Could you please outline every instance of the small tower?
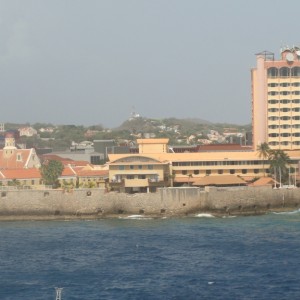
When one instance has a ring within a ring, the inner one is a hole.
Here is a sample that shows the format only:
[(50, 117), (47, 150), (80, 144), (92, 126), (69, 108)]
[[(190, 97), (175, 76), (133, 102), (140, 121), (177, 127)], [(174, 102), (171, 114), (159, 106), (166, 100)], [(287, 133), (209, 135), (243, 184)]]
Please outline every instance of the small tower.
[(56, 292), (56, 296), (55, 300), (62, 300), (61, 296), (63, 288), (56, 288), (58, 287), (55, 288)]
[(15, 143), (15, 139), (13, 134), (11, 133), (7, 133), (5, 137), (5, 147), (2, 149), (4, 150), (3, 153), (4, 157), (8, 158), (9, 157), (14, 153), (17, 148), (16, 149)]

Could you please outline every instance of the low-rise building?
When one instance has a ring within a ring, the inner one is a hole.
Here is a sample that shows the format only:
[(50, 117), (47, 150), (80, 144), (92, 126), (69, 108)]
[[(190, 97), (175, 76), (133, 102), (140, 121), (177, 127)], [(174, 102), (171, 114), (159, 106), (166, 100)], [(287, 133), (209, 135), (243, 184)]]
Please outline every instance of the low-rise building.
[[(169, 186), (173, 184), (177, 186), (192, 184), (207, 176), (224, 176), (233, 175), (241, 178), (248, 182), (252, 182), (255, 178), (267, 176), (271, 172), (257, 151), (253, 151), (251, 148), (238, 145), (234, 145), (232, 150), (229, 145), (223, 148), (219, 146), (215, 149), (203, 149), (198, 152), (175, 153), (168, 150), (168, 139), (138, 139), (139, 149), (139, 154), (113, 154), (109, 155), (110, 162), (109, 167), (109, 182), (112, 188), (125, 191), (151, 191), (151, 179), (158, 175), (160, 186)], [(293, 179), (299, 172), (300, 151), (286, 151), (290, 158), (289, 163)], [(213, 146), (207, 146), (209, 148)]]

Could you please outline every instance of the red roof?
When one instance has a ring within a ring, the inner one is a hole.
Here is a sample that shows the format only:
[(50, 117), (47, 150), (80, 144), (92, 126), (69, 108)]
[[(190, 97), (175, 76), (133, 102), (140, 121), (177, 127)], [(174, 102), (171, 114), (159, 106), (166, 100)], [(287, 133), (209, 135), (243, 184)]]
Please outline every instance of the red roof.
[(1, 170), (0, 173), (0, 178), (3, 179), (36, 179), (36, 178), (40, 179), (41, 177), (41, 175), (39, 169), (34, 168), (30, 168), (28, 169), (11, 169)]
[(68, 177), (72, 176), (70, 177), (76, 177), (76, 172), (72, 169), (73, 168), (69, 166), (65, 166), (63, 170), (62, 175), (59, 177), (64, 177), (64, 176)]
[(207, 151), (247, 151), (252, 150), (252, 147), (250, 146), (245, 146), (238, 144), (211, 144), (207, 145), (199, 145), (197, 146), (198, 150), (198, 152)]
[(59, 161), (64, 165), (81, 166), (85, 166), (91, 164), (87, 161), (79, 161), (73, 160), (69, 158), (63, 158), (57, 155), (53, 154), (46, 154), (42, 156), (43, 160), (54, 160)]
[(81, 176), (84, 177), (108, 177), (109, 171), (107, 170), (79, 170), (78, 169), (77, 174), (80, 178)]
[(18, 169), (25, 168), (31, 153), (31, 149), (16, 149), (12, 150), (13, 153), (8, 157), (4, 157), (4, 153), (5, 149), (1, 150), (0, 151), (0, 169)]

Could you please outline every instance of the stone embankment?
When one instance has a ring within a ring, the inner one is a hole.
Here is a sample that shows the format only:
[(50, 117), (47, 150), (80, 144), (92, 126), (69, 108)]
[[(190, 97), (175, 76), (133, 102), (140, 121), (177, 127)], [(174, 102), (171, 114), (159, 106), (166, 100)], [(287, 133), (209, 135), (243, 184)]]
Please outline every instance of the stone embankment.
[(192, 187), (184, 188), (165, 188), (159, 189), (156, 193), (128, 194), (111, 192), (107, 193), (104, 189), (81, 189), (68, 191), (60, 190), (1, 190), (0, 201), (0, 220), (36, 219), (65, 219), (88, 218), (99, 218), (133, 214), (159, 216), (182, 216), (192, 214), (208, 212), (217, 215), (233, 215), (262, 214), (269, 211), (288, 210), (297, 210), (300, 203), (300, 189), (273, 189), (269, 187), (214, 188), (208, 188), (204, 190)]

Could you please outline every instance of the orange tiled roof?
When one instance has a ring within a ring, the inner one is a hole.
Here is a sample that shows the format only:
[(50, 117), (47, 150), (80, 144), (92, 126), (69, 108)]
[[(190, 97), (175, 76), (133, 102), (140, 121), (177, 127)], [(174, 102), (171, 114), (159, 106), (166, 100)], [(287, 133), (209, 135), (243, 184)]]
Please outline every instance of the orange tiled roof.
[(77, 173), (77, 174), (80, 178), (81, 176), (83, 177), (87, 176), (85, 177), (108, 177), (109, 172), (107, 171), (109, 170), (79, 170)]
[(275, 180), (269, 177), (262, 177), (252, 183), (251, 185), (254, 186), (260, 186), (271, 185), (275, 184)]
[(193, 183), (193, 186), (200, 186), (219, 185), (246, 185), (246, 183), (244, 180), (237, 176), (233, 175), (220, 175), (218, 176), (207, 176), (197, 179), (198, 180)]
[[(29, 158), (32, 151), (32, 149), (15, 149), (11, 155), (9, 157), (5, 158), (4, 155), (4, 151), (6, 150), (0, 150), (0, 169), (17, 169), (26, 168), (28, 161)], [(20, 156), (21, 154), (21, 159), (19, 160), (17, 160), (19, 154)]]
[(0, 173), (0, 178), (3, 179), (26, 179), (41, 178), (41, 175), (39, 169), (34, 168), (30, 168), (28, 169), (11, 169), (1, 170)]
[(65, 166), (63, 170), (62, 175), (59, 177), (64, 177), (64, 176), (68, 177), (72, 176), (70, 177), (74, 177), (76, 176), (76, 172), (74, 171), (72, 167), (68, 166)]
[(54, 160), (59, 161), (64, 165), (69, 165), (69, 164), (73, 166), (85, 166), (91, 164), (87, 161), (83, 161), (73, 160), (69, 158), (64, 158), (59, 156), (55, 154), (46, 154), (41, 157), (45, 160)]
[(42, 156), (43, 160), (50, 160), (65, 161), (72, 161), (72, 160), (67, 158), (63, 158), (57, 155), (53, 154), (45, 154), (43, 155)]

